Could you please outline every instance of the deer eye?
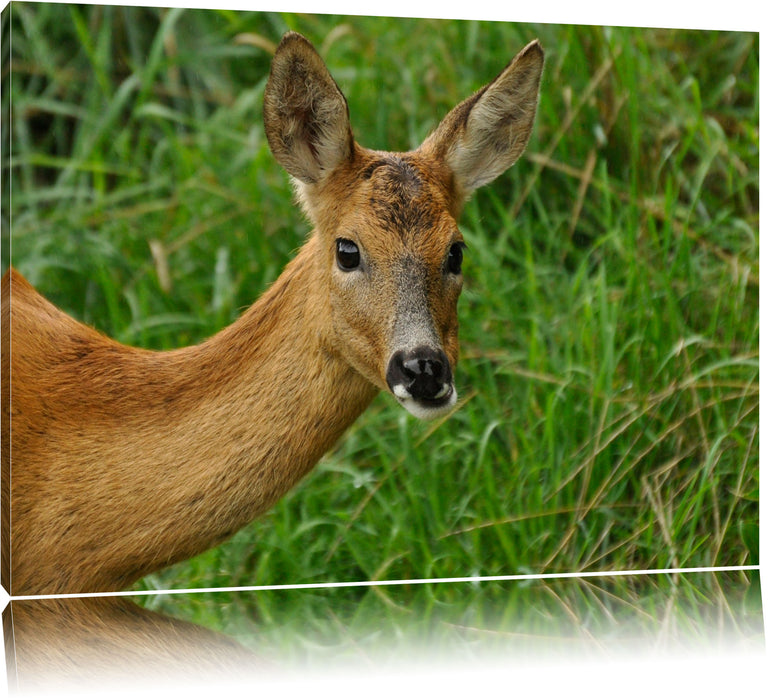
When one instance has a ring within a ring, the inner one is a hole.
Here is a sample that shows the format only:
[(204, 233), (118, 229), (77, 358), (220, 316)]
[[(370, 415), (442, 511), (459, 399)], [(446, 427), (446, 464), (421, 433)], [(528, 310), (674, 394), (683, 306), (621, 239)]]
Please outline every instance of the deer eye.
[(350, 271), (356, 269), (360, 263), (360, 254), (358, 246), (352, 241), (348, 239), (340, 238), (336, 240), (336, 258), (339, 268), (344, 271)]
[(447, 270), (452, 274), (456, 275), (460, 274), (462, 270), (463, 252), (466, 246), (463, 242), (457, 242), (452, 245), (448, 254), (447, 263)]

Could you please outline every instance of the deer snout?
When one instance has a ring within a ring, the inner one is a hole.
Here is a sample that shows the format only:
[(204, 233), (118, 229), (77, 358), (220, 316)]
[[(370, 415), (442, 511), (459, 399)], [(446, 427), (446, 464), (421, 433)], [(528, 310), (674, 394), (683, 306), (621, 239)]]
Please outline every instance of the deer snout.
[(427, 419), (436, 417), (449, 411), (455, 404), (457, 397), (450, 364), (443, 351), (429, 347), (422, 346), (409, 351), (400, 350), (395, 352), (389, 360), (386, 376), (386, 381), (393, 394), (405, 408), (417, 417)]

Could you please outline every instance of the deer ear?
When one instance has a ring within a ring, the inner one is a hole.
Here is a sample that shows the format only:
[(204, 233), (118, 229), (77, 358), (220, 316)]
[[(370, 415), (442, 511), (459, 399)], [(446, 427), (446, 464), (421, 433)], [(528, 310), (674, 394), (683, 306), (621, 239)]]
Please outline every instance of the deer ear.
[(334, 168), (351, 157), (354, 149), (347, 102), (322, 60), (309, 41), (297, 33), (288, 32), (278, 46), (272, 62), (264, 97), (264, 123), (269, 145), (276, 159), (292, 176), (307, 184), (318, 182)]
[(494, 179), (515, 162), (523, 152), (533, 127), (544, 60), (544, 51), (536, 39), (524, 48), (494, 80), (452, 110), (420, 147), (449, 165), (463, 194), (467, 195)]

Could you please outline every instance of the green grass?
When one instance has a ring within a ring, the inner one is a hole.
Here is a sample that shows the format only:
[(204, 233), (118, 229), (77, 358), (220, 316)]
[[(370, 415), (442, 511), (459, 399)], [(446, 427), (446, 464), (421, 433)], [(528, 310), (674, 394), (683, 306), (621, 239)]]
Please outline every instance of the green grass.
[[(546, 67), (536, 128), (523, 161), (471, 200), (460, 223), (468, 246), (460, 314), (459, 409), (442, 423), (422, 424), (382, 395), (316, 470), (264, 517), (222, 546), (140, 582), (142, 589), (757, 564), (759, 477), (759, 171), (758, 38), (757, 34), (639, 29), (13, 3), (3, 22), (13, 35), (10, 96), (11, 154), (2, 161), (9, 174), (12, 263), (53, 302), (125, 343), (160, 349), (198, 342), (237, 317), (275, 278), (309, 230), (262, 133), (261, 100), (273, 46), (288, 28), (303, 32), (318, 46), (349, 101), (356, 139), (368, 147), (398, 150), (414, 147), (452, 106), (493, 77), (526, 42), (537, 36), (546, 49)], [(356, 606), (362, 593), (341, 593)]]

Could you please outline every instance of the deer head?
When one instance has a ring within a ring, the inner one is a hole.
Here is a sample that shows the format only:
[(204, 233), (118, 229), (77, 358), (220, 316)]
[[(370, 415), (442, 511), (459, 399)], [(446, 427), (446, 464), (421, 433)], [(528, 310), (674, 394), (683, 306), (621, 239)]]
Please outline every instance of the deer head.
[(299, 34), (289, 33), (281, 40), (273, 60), (264, 99), (264, 116), (267, 138), (274, 156), (292, 177), (300, 203), (314, 226), (312, 237), (317, 242), (322, 316), (329, 319), (329, 349), (381, 390), (386, 389), (413, 415), (430, 419), (450, 411), (458, 399), (452, 374), (458, 357), (457, 301), (462, 287), (462, 265), (465, 243), (456, 223), (465, 199), (477, 188), (487, 184), (517, 160), (526, 146), (534, 122), (544, 53), (536, 40), (524, 48), (497, 78), (453, 109), (415, 151), (400, 153), (374, 151), (360, 146), (353, 138), (346, 99), (312, 45)]

